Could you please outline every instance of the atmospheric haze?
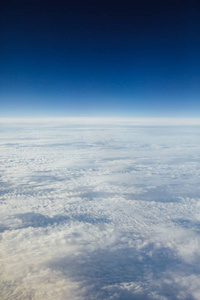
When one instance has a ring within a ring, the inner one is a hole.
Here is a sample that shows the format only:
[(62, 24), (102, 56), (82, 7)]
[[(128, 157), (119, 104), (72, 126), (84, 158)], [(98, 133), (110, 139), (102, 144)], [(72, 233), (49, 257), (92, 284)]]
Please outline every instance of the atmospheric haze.
[(0, 177), (0, 296), (1, 300), (16, 299), (52, 300), (81, 299), (97, 300), (110, 299), (146, 299), (200, 299), (200, 182), (200, 120), (167, 120), (145, 119), (141, 120), (121, 119), (68, 119), (12, 120), (0, 119), (0, 158), (1, 162)]

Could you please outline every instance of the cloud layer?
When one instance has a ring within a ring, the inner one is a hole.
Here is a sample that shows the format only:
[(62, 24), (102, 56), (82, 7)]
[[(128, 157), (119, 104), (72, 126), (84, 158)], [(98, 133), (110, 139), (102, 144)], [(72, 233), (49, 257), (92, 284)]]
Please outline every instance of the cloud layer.
[(139, 124), (132, 123), (92, 122), (59, 121), (14, 122), (2, 120), (0, 130), (0, 158), (1, 162), (0, 177), (0, 294), (1, 300), (16, 299), (99, 299), (200, 299), (200, 293), (200, 207), (199, 203), (200, 195), (199, 176), (200, 178), (199, 141), (200, 126), (179, 126)]

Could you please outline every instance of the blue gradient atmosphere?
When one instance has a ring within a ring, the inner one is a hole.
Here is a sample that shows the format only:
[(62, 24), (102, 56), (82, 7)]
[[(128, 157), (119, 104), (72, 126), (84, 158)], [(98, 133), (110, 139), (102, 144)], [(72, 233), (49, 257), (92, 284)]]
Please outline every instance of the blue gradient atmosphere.
[(4, 1), (0, 13), (0, 58), (0, 117), (27, 116), (84, 116), (175, 117), (199, 117), (200, 113), (200, 18), (200, 4), (196, 1), (76, 1), (9, 1)]

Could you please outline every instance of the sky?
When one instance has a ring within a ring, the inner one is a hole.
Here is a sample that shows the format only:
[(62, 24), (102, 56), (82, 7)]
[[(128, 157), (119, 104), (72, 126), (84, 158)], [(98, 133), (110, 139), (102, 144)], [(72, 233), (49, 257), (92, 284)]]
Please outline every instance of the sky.
[(199, 117), (200, 105), (199, 97), (200, 93), (200, 22), (199, 18), (200, 8), (198, 1), (109, 1), (77, 1), (20, 1), (5, 0), (1, 2), (0, 21), (0, 117), (35, 116), (100, 116), (113, 117), (117, 116), (130, 117)]

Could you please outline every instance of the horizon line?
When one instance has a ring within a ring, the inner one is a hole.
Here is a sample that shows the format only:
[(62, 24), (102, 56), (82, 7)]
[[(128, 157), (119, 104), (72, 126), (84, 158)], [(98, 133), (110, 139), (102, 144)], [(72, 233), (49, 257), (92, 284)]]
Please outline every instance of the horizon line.
[(188, 117), (184, 118), (178, 117), (91, 117), (93, 116), (85, 117), (49, 117), (45, 116), (41, 117), (28, 117), (22, 116), (24, 117), (0, 117), (0, 123), (25, 123), (23, 124), (31, 123), (35, 123), (42, 122), (40, 123), (51, 122), (62, 123), (66, 124), (89, 125), (102, 125), (141, 125), (173, 125), (184, 126), (191, 125), (195, 126), (196, 125), (200, 125), (200, 118), (194, 117), (195, 118)]

